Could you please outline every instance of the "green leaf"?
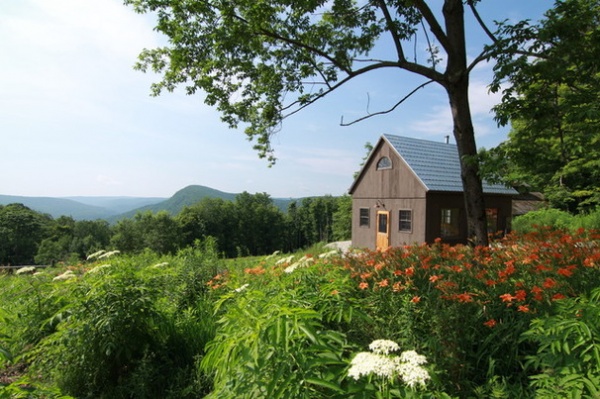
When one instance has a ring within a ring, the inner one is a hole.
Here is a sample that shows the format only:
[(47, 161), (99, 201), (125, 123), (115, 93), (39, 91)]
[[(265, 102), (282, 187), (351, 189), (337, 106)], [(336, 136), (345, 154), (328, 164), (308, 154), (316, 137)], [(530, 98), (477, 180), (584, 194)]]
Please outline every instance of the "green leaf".
[(309, 384), (315, 385), (329, 389), (339, 393), (344, 393), (344, 389), (343, 391), (338, 385), (326, 380), (315, 378), (306, 378), (305, 381)]

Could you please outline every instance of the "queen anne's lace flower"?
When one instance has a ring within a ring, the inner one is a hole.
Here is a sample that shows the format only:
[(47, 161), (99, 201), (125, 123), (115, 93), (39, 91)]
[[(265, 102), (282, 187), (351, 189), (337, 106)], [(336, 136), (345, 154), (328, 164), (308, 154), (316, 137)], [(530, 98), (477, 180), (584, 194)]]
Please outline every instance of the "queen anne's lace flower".
[(311, 264), (315, 262), (313, 258), (308, 256), (305, 256), (299, 260), (291, 265), (284, 269), (284, 272), (289, 274), (290, 273), (294, 272), (297, 268), (307, 267)]
[(120, 251), (118, 250), (114, 250), (112, 251), (106, 252), (102, 254), (97, 257), (98, 259), (102, 259), (110, 257), (117, 254), (120, 254)]
[(374, 353), (387, 355), (391, 352), (399, 351), (399, 345), (395, 342), (390, 340), (380, 339), (374, 341), (369, 345), (369, 349)]
[(66, 280), (77, 277), (71, 270), (69, 270), (53, 278), (53, 281), (59, 281)]
[(362, 376), (373, 374), (383, 378), (391, 379), (395, 377), (397, 365), (392, 358), (369, 352), (359, 352), (354, 358), (351, 363), (351, 367), (347, 374), (357, 380)]
[(36, 268), (33, 266), (25, 266), (27, 267), (22, 267), (18, 269), (15, 273), (17, 275), (21, 274), (32, 273), (34, 272)]
[(248, 286), (249, 288), (249, 283), (248, 285), (247, 283), (243, 285), (233, 290), (233, 291), (238, 293), (244, 291)]
[(425, 386), (426, 382), (430, 377), (428, 372), (418, 364), (410, 363), (400, 363), (398, 367), (398, 373), (405, 384), (412, 388), (413, 388), (417, 385)]
[(102, 264), (104, 265), (100, 265), (93, 268), (88, 271), (87, 274), (92, 274), (97, 273), (100, 271), (110, 267), (112, 265), (108, 264)]
[(424, 386), (430, 377), (428, 372), (421, 365), (427, 363), (426, 357), (412, 350), (402, 352), (399, 356), (389, 356), (390, 352), (394, 352), (399, 350), (398, 344), (393, 341), (387, 340), (375, 340), (368, 346), (372, 352), (361, 352), (356, 355), (351, 362), (351, 366), (348, 371), (348, 375), (356, 380), (363, 376), (374, 375), (384, 379), (391, 380), (398, 376), (408, 387)]
[(418, 365), (426, 364), (427, 360), (425, 356), (418, 354), (416, 351), (412, 350), (408, 350), (410, 351), (405, 351), (401, 353), (400, 357), (400, 361), (404, 363), (408, 363)]

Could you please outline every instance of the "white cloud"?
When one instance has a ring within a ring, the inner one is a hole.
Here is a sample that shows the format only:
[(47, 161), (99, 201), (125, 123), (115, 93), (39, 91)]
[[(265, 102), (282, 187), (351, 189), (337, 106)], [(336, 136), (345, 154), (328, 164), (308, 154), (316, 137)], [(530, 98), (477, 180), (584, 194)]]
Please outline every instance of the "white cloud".
[(109, 176), (100, 174), (96, 177), (96, 181), (101, 184), (107, 186), (121, 186), (122, 182)]

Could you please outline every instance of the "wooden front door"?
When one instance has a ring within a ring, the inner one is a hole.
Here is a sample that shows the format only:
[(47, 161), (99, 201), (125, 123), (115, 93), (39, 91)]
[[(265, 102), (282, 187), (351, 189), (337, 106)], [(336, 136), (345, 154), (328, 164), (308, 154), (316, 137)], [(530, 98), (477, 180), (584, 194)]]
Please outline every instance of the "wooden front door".
[(376, 241), (376, 246), (377, 250), (385, 251), (390, 245), (390, 211), (377, 211), (376, 228), (377, 232)]

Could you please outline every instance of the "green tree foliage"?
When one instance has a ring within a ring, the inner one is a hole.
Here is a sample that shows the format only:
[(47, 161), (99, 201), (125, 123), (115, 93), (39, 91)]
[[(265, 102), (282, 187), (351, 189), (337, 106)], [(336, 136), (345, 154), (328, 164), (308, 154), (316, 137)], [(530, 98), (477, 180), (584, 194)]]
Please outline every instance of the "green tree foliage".
[(137, 213), (133, 219), (124, 219), (118, 222), (113, 231), (114, 234), (111, 240), (111, 244), (122, 251), (129, 252), (139, 252), (147, 248), (160, 254), (173, 253), (180, 247), (180, 234), (179, 225), (166, 211), (162, 211), (155, 214), (150, 211)]
[(237, 237), (239, 255), (252, 255), (267, 254), (282, 249), (283, 242), (282, 237), (284, 226), (284, 215), (273, 203), (272, 199), (265, 193), (259, 193), (252, 195), (246, 192), (238, 195), (234, 203), (235, 213), (237, 216), (237, 224), (235, 230), (231, 232)]
[[(435, 82), (446, 91), (451, 108), (454, 126), (453, 130), (460, 155), (469, 232), (477, 243), (487, 244), (487, 233), (482, 189), (477, 162), (472, 162), (477, 153), (468, 95), (469, 74), (477, 64), (495, 54), (496, 48), (482, 48), (468, 63), (465, 28), (465, 3), (485, 31), (491, 37), (476, 9), (477, 0), (447, 0), (439, 2), (421, 0), (403, 1), (377, 1), (362, 3), (346, 0), (322, 1), (282, 1), (248, 0), (232, 2), (182, 2), (178, 0), (123, 0), (140, 13), (153, 12), (158, 18), (156, 30), (169, 37), (169, 46), (143, 51), (137, 69), (163, 72), (162, 80), (152, 86), (153, 93), (158, 96), (163, 90), (172, 91), (179, 85), (184, 85), (189, 95), (201, 90), (206, 93), (205, 102), (219, 110), (224, 121), (233, 129), (243, 125), (249, 139), (253, 139), (260, 156), (274, 160), (270, 137), (280, 128), (285, 118), (314, 103), (360, 76), (388, 69), (406, 71), (424, 78), (411, 93), (400, 95), (396, 105), (360, 119), (391, 112), (417, 90)], [(421, 38), (428, 48), (421, 58), (411, 53)]]
[(512, 53), (519, 53), (519, 57), (501, 57), (495, 69), (496, 75), (492, 90), (500, 90), (500, 85), (507, 80), (510, 86), (503, 89), (503, 102), (495, 108), (497, 121), (502, 125), (513, 123), (509, 139), (487, 155), (495, 161), (492, 165), (502, 171), (503, 178), (511, 183), (526, 186), (531, 190), (544, 192), (553, 205), (564, 210), (590, 209), (600, 204), (600, 72), (598, 61), (600, 54), (600, 2), (596, 0), (559, 0), (538, 25), (523, 23), (515, 25), (501, 25), (501, 29), (511, 38), (500, 43), (501, 47), (510, 48)]
[(335, 241), (343, 241), (351, 239), (352, 223), (352, 199), (350, 195), (345, 195), (338, 198), (337, 203), (337, 210), (333, 214), (333, 237)]
[(39, 213), (21, 204), (10, 204), (5, 206), (0, 206), (0, 264), (9, 264), (16, 265), (32, 263), (40, 245), (52, 220), (50, 216)]
[(250, 194), (245, 192), (236, 196), (235, 201), (229, 201), (218, 198), (206, 198), (194, 205), (185, 208), (176, 218), (182, 234), (184, 245), (191, 245), (195, 240), (210, 237), (215, 238), (220, 252), (229, 257), (234, 257), (240, 255), (257, 255), (268, 254), (283, 248), (284, 240), (285, 216), (274, 204), (269, 195), (265, 193)]
[(294, 250), (308, 247), (319, 242), (329, 242), (334, 240), (334, 215), (338, 210), (338, 199), (329, 195), (321, 197), (308, 197), (301, 200), (299, 205), (295, 201), (290, 204), (288, 208), (287, 219), (287, 236), (288, 246), (290, 250)]
[(236, 256), (236, 246), (233, 239), (236, 225), (236, 216), (233, 202), (218, 198), (205, 198), (192, 206), (184, 208), (181, 213), (177, 215), (176, 219), (180, 227), (184, 246), (192, 245), (196, 239), (205, 239), (210, 236), (214, 238), (220, 251), (228, 256)]
[(101, 249), (106, 249), (109, 245), (112, 233), (109, 223), (103, 220), (87, 221), (75, 221), (72, 217), (62, 216), (52, 221), (46, 237), (42, 241), (35, 258), (36, 263), (49, 264), (70, 258), (77, 259), (85, 259), (88, 255)]

